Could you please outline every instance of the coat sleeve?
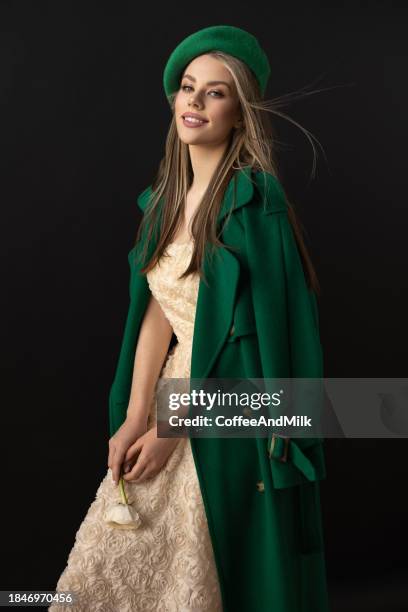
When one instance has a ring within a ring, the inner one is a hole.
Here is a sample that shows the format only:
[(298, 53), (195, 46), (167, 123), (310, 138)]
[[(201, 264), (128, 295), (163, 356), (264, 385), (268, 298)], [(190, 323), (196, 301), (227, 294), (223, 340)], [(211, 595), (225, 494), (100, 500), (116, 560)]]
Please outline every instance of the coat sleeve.
[[(252, 217), (247, 219), (247, 244), (254, 308), (263, 373), (264, 378), (314, 379), (304, 382), (295, 380), (291, 387), (295, 391), (291, 406), (291, 414), (312, 414), (314, 419), (319, 419), (323, 395), (323, 357), (320, 339), (317, 303), (315, 293), (308, 288), (299, 251), (288, 213), (284, 193), (277, 179), (270, 177), (266, 208), (262, 199), (247, 213)], [(274, 486), (280, 488), (296, 485), (308, 481), (320, 480), (326, 476), (322, 438), (292, 437), (287, 440), (272, 433), (267, 441)], [(286, 453), (287, 459), (282, 461)]]

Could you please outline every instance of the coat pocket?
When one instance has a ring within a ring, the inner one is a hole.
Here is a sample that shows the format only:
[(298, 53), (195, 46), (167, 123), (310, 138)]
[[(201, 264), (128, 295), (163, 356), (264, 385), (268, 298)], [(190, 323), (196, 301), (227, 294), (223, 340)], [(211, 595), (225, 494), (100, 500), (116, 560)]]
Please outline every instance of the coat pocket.
[(326, 477), (326, 471), (324, 453), (323, 440), (319, 438), (290, 438), (287, 451), (287, 460), (283, 462), (274, 450), (279, 449), (284, 446), (279, 444), (275, 446), (272, 453), (268, 450), (274, 488), (284, 488), (321, 480)]

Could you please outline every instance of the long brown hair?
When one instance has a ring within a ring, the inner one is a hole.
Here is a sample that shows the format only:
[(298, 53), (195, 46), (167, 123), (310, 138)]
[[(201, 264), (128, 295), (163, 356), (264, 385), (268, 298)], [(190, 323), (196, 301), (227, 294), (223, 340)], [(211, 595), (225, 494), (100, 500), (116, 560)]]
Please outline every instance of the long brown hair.
[[(228, 184), (236, 170), (248, 165), (257, 170), (269, 173), (279, 179), (275, 151), (275, 136), (269, 112), (285, 118), (299, 127), (306, 134), (313, 146), (312, 135), (295, 121), (277, 109), (283, 103), (283, 97), (270, 100), (262, 100), (258, 83), (246, 64), (225, 52), (213, 51), (208, 54), (222, 62), (230, 72), (235, 83), (243, 120), (241, 126), (231, 131), (229, 144), (223, 157), (220, 161), (194, 215), (191, 230), (194, 241), (194, 248), (190, 263), (180, 278), (196, 272), (203, 278), (202, 265), (205, 247), (208, 242), (215, 248), (221, 246), (228, 247), (219, 240), (220, 231), (217, 232), (217, 216)], [(187, 193), (193, 181), (193, 175), (188, 145), (182, 142), (178, 136), (174, 111), (174, 93), (169, 102), (173, 113), (165, 145), (165, 153), (152, 183), (152, 194), (136, 236), (136, 244), (145, 235), (144, 246), (139, 255), (144, 264), (140, 271), (146, 273), (153, 268), (161, 257), (166, 255), (165, 250), (183, 223)], [(320, 287), (316, 273), (303, 238), (303, 228), (291, 203), (284, 192), (288, 208), (288, 217), (293, 228), (308, 286), (320, 295)], [(149, 261), (145, 262), (147, 247), (154, 233), (156, 241), (156, 247)]]

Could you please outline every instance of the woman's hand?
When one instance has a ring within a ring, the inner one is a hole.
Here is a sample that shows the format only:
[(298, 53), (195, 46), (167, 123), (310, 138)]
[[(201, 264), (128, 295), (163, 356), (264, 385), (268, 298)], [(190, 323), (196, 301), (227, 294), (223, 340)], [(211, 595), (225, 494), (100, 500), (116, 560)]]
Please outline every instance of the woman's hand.
[(129, 414), (121, 426), (109, 440), (109, 446), (108, 467), (111, 468), (113, 481), (117, 485), (121, 474), (121, 470), (125, 455), (130, 446), (147, 431), (147, 418), (141, 418), (135, 415), (129, 416)]
[(155, 476), (162, 468), (174, 450), (181, 438), (158, 438), (157, 435), (157, 423), (137, 440), (128, 450), (125, 457), (126, 465), (136, 458), (136, 461), (130, 471), (123, 475), (124, 480), (139, 483)]

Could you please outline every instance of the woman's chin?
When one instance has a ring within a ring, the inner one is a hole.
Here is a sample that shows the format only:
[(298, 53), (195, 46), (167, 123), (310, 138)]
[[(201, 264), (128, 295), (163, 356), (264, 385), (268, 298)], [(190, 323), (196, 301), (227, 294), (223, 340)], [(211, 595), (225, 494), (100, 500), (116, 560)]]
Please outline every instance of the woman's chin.
[(191, 134), (187, 134), (183, 133), (179, 133), (179, 137), (180, 141), (187, 145), (194, 144), (207, 144), (202, 138), (197, 135)]

